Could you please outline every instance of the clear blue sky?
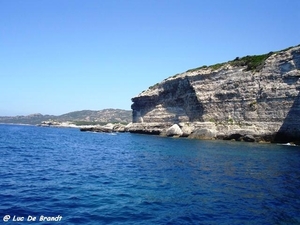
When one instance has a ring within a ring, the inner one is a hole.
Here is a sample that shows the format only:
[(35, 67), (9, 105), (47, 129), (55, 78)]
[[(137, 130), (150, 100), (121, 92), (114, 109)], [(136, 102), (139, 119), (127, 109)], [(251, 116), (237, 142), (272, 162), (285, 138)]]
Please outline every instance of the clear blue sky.
[(267, 53), (300, 44), (300, 0), (294, 0), (148, 0), (0, 0), (0, 116), (13, 115), (24, 115), (37, 113), (58, 115), (72, 111), (85, 109), (98, 110), (106, 108), (130, 109), (132, 98), (150, 86), (168, 77), (195, 67), (228, 61), (240, 56)]

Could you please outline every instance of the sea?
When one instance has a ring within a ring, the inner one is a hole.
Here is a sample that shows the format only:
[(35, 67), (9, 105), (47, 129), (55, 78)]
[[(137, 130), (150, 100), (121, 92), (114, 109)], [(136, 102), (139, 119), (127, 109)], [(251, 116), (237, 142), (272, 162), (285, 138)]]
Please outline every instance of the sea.
[(82, 132), (74, 128), (58, 128), (1, 124), (0, 132), (0, 224), (85, 224), (89, 225), (108, 224), (229, 224), (265, 224), (300, 224), (300, 147), (295, 146), (224, 141), (206, 141), (126, 133), (102, 133)]

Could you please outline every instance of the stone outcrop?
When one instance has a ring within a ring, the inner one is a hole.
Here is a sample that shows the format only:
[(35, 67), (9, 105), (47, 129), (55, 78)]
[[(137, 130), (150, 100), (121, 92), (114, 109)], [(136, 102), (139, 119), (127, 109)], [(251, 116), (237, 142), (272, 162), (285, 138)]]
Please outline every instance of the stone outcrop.
[(78, 126), (77, 126), (71, 122), (69, 121), (62, 122), (51, 120), (46, 120), (48, 121), (43, 121), (39, 124), (37, 124), (37, 126), (46, 127), (53, 127), (70, 128), (78, 128)]
[(120, 132), (126, 132), (127, 130), (126, 125), (120, 124), (121, 123), (115, 124), (109, 123), (103, 126), (98, 125), (94, 126), (88, 126), (82, 127), (81, 126), (80, 131), (99, 132), (107, 133)]
[(180, 127), (176, 124), (174, 124), (174, 125), (167, 129), (166, 134), (168, 136), (182, 136), (183, 133)]
[[(130, 132), (158, 134), (167, 134), (167, 130), (176, 123), (182, 132), (181, 136), (204, 139), (229, 139), (251, 141), (287, 142), (300, 140), (300, 99), (299, 95), (300, 83), (300, 45), (289, 49), (264, 55), (263, 61), (260, 56), (238, 58), (227, 63), (187, 71), (169, 78), (141, 93), (136, 97), (132, 98), (133, 122), (128, 128)], [(260, 59), (260, 65), (256, 61)]]

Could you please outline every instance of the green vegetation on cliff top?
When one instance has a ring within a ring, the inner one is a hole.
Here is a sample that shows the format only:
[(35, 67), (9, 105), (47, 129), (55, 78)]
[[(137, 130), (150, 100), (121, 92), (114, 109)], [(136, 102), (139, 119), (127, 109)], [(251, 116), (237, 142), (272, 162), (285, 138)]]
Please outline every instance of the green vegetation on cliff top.
[(246, 66), (245, 71), (253, 71), (257, 72), (261, 70), (267, 58), (276, 53), (278, 53), (289, 50), (290, 49), (294, 47), (290, 47), (283, 50), (278, 51), (274, 52), (270, 52), (266, 54), (258, 55), (247, 56), (240, 58), (241, 57), (236, 57), (234, 60), (223, 63), (220, 63), (208, 66), (205, 65), (203, 66), (187, 70), (186, 72), (191, 72), (196, 71), (202, 69), (209, 69), (216, 70), (220, 68), (224, 65), (226, 64), (230, 64), (232, 66)]
[[(202, 69), (206, 69), (217, 70), (223, 66), (227, 64), (237, 67), (245, 67), (245, 71), (259, 72), (262, 69), (267, 58), (276, 53), (280, 53), (288, 50), (294, 47), (294, 46), (293, 46), (282, 50), (273, 52), (272, 51), (266, 54), (258, 55), (254, 55), (250, 56), (248, 55), (244, 57), (237, 57), (233, 60), (226, 62), (222, 63), (218, 63), (210, 66), (204, 65), (203, 66), (187, 70), (186, 72), (192, 72), (197, 71)], [(153, 89), (159, 86), (159, 82), (154, 85), (149, 87), (149, 89)], [(179, 73), (172, 76), (170, 77), (175, 78), (181, 74)], [(300, 46), (300, 44), (296, 46), (295, 47), (296, 47)], [(165, 79), (166, 80), (169, 78)]]
[[(232, 65), (233, 66), (246, 66), (245, 70), (248, 71), (260, 71), (262, 68), (266, 59), (273, 54), (275, 53), (271, 52), (270, 53), (261, 55), (246, 56), (241, 58), (237, 57), (234, 60), (223, 63), (218, 63), (213, 65), (207, 66), (206, 65), (192, 69), (186, 71), (186, 72), (190, 72), (197, 71), (201, 69), (209, 69), (216, 70), (222, 67), (223, 65), (228, 64)], [(154, 85), (149, 87), (149, 89), (153, 89), (157, 87), (160, 84), (158, 83)], [(181, 74), (177, 74), (173, 76), (172, 76), (173, 78)]]
[(266, 59), (273, 54), (273, 52), (269, 52), (271, 53), (260, 55), (246, 56), (241, 58), (237, 57), (234, 60), (226, 62), (227, 63), (220, 63), (208, 66), (205, 65), (200, 67), (188, 70), (185, 72), (191, 72), (196, 71), (202, 69), (209, 69), (216, 70), (222, 67), (223, 65), (228, 64), (232, 65), (233, 66), (243, 66), (247, 67), (244, 69), (247, 71), (260, 71), (260, 70), (263, 66)]

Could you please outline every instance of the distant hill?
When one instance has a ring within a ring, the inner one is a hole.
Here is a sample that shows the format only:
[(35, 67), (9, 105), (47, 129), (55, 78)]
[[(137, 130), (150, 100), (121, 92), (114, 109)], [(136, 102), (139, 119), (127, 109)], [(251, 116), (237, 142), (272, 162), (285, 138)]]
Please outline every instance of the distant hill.
[(132, 120), (132, 110), (112, 109), (104, 109), (102, 110), (96, 110), (98, 111), (88, 110), (76, 111), (57, 116), (51, 115), (33, 114), (25, 116), (8, 116), (0, 117), (0, 123), (26, 124), (34, 125), (39, 124), (43, 121), (52, 120), (60, 122), (64, 122), (68, 121), (73, 122), (76, 124), (94, 124), (117, 123), (130, 123)]

